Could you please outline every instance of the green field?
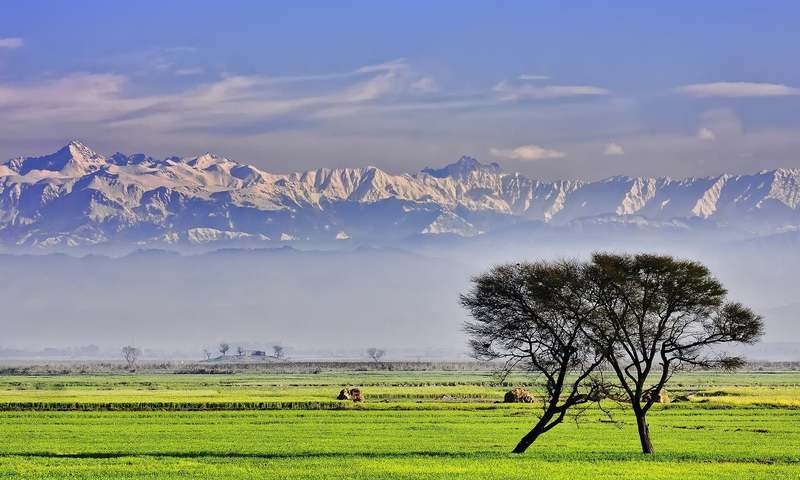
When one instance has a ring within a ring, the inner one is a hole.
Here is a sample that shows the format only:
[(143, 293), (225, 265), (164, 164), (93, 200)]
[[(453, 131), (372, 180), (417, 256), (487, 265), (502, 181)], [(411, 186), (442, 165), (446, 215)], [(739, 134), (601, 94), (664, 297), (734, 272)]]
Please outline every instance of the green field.
[[(800, 478), (800, 373), (685, 374), (674, 378), (669, 388), (671, 394), (690, 393), (690, 401), (656, 406), (649, 419), (657, 453), (647, 458), (640, 453), (633, 420), (626, 410), (610, 405), (617, 423), (610, 422), (600, 410), (588, 410), (577, 425), (571, 420), (545, 435), (523, 456), (508, 453), (519, 438), (535, 421), (536, 405), (512, 405), (497, 403), (508, 386), (498, 386), (490, 373), (377, 371), (304, 374), (0, 376), (0, 478), (192, 478), (225, 479), (252, 478), (516, 478), (569, 479), (592, 475), (596, 478), (665, 479), (710, 478)], [(335, 401), (336, 392), (344, 385), (360, 386), (367, 396), (364, 405)], [(509, 384), (525, 384), (525, 377), (509, 378)]]

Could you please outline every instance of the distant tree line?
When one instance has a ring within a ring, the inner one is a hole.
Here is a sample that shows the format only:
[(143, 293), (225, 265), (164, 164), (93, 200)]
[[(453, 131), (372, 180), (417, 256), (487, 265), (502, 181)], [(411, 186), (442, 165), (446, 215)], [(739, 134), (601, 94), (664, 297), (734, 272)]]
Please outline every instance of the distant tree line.
[(762, 318), (744, 305), (726, 300), (727, 291), (703, 264), (666, 256), (642, 254), (636, 255), (595, 254), (589, 262), (568, 261), (525, 263), (501, 265), (473, 278), (471, 290), (461, 296), (461, 302), (473, 318), (465, 326), (474, 356), (481, 360), (501, 361), (503, 375), (519, 370), (533, 374), (542, 391), (542, 412), (537, 423), (519, 442), (513, 452), (522, 453), (540, 436), (561, 423), (570, 411), (578, 417), (589, 403), (609, 399), (625, 403), (635, 416), (642, 451), (650, 454), (654, 451), (647, 419), (648, 414), (672, 375), (681, 368), (696, 367), (735, 369), (743, 364), (743, 358), (713, 352), (713, 347), (733, 342), (751, 344), (759, 340), (763, 330)]
[[(282, 360), (286, 359), (286, 348), (280, 344), (275, 344), (271, 346), (272, 353), (268, 354), (266, 350), (249, 350), (243, 345), (237, 345), (235, 349), (237, 358), (243, 358), (247, 356), (258, 358), (271, 358), (277, 360)], [(123, 359), (126, 363), (127, 368), (133, 373), (136, 369), (136, 364), (142, 353), (140, 349), (131, 345), (126, 345), (121, 350)], [(382, 360), (386, 354), (385, 350), (373, 347), (366, 349), (366, 356), (374, 363), (383, 365)], [(221, 342), (217, 345), (216, 350), (219, 354), (218, 359), (224, 359), (228, 357), (228, 353), (231, 349), (231, 345), (226, 342)], [(214, 350), (205, 347), (202, 351), (203, 358), (207, 361), (214, 359)]]
[[(280, 360), (286, 358), (286, 349), (283, 345), (275, 344), (271, 346), (272, 353), (270, 354), (263, 350), (248, 350), (242, 345), (236, 345), (236, 355), (239, 359), (249, 355), (251, 356), (270, 358)], [(373, 362), (377, 364), (381, 364), (386, 352), (383, 348), (369, 347), (365, 352), (368, 358)], [(220, 342), (217, 347), (217, 352), (219, 352), (221, 358), (225, 358), (230, 350), (232, 346), (226, 342)], [(205, 360), (211, 360), (213, 357), (213, 352), (206, 347), (201, 351)]]
[[(243, 358), (246, 356), (261, 357), (267, 358), (269, 357), (278, 360), (285, 359), (286, 355), (286, 350), (284, 346), (279, 344), (275, 344), (271, 346), (272, 354), (268, 355), (266, 351), (262, 350), (247, 350), (244, 345), (236, 345), (236, 357)], [(231, 348), (230, 344), (226, 342), (220, 342), (217, 347), (217, 351), (221, 354), (219, 358), (226, 358)], [(202, 352), (205, 360), (211, 360), (213, 356), (212, 351), (205, 347)]]

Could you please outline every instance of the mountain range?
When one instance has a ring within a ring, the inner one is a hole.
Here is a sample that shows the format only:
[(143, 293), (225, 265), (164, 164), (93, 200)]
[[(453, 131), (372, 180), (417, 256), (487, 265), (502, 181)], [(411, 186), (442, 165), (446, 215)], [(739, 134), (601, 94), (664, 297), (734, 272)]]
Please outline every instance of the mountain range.
[(75, 140), (53, 154), (40, 157), (15, 158), (0, 164), (0, 242), (6, 249), (23, 248), (58, 249), (107, 245), (158, 246), (203, 245), (236, 242), (265, 244), (287, 242), (395, 241), (418, 236), (452, 235), (470, 237), (523, 225), (534, 225), (538, 228), (578, 228), (600, 224), (661, 230), (726, 229), (754, 237), (800, 230), (800, 169), (776, 169), (748, 175), (729, 175), (683, 179), (617, 176), (597, 181), (566, 180), (542, 181), (503, 171), (498, 164), (484, 164), (468, 156), (442, 168), (427, 168), (418, 173), (394, 175), (375, 167), (320, 169), (297, 173), (275, 174), (210, 153), (193, 157), (156, 159), (143, 154), (103, 156)]

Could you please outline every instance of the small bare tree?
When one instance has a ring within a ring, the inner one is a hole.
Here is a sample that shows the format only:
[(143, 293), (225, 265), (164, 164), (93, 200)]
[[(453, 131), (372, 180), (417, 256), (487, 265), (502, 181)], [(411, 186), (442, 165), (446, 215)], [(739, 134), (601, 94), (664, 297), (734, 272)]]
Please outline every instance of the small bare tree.
[(592, 316), (596, 308), (586, 281), (585, 265), (571, 262), (547, 263), (542, 262), (499, 266), (473, 279), (473, 288), (461, 297), (461, 302), (474, 319), (464, 325), (475, 357), (484, 360), (503, 360), (501, 375), (505, 376), (516, 370), (532, 373), (534, 381), (542, 392), (542, 411), (537, 423), (519, 442), (512, 452), (522, 453), (541, 435), (562, 422), (570, 409), (585, 403), (600, 400), (605, 387), (592, 373), (602, 361), (601, 355), (592, 348), (582, 331), (588, 318)]
[(202, 353), (206, 360), (210, 360), (212, 356), (212, 352), (209, 350), (205, 348), (204, 348), (202, 352)]
[(231, 346), (227, 343), (223, 342), (221, 343), (220, 343), (218, 347), (218, 351), (222, 354), (223, 357), (225, 357)]
[(376, 348), (372, 347), (368, 348), (366, 352), (370, 359), (376, 363), (379, 363), (386, 353), (385, 350)]
[(718, 280), (701, 263), (675, 259), (671, 256), (594, 254), (591, 270), (591, 281), (599, 307), (597, 314), (589, 318), (585, 332), (594, 346), (601, 352), (616, 375), (621, 396), (628, 399), (636, 418), (642, 451), (651, 454), (653, 450), (647, 419), (647, 414), (672, 374), (683, 366), (735, 368), (744, 362), (739, 357), (708, 353), (708, 347), (734, 342), (753, 343), (762, 335), (763, 325), (762, 318), (743, 305), (726, 301), (726, 291)]
[(121, 350), (124, 361), (125, 360), (128, 370), (134, 371), (136, 367), (136, 363), (141, 353), (139, 349), (135, 347), (130, 345), (125, 345)]
[(242, 357), (244, 356), (245, 352), (245, 350), (243, 346), (239, 345), (236, 349), (237, 352), (237, 356), (241, 358)]
[(272, 346), (273, 350), (273, 356), (274, 358), (279, 360), (284, 358), (285, 356), (285, 351), (284, 347), (278, 344)]

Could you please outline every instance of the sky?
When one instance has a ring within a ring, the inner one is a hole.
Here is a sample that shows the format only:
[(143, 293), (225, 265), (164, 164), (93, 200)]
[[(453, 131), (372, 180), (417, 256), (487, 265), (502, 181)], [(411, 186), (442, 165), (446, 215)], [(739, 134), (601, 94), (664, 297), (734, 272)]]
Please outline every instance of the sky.
[(791, 1), (545, 2), (400, 1), (396, 2), (254, 2), (160, 1), (114, 2), (92, 1), (50, 2), (3, 2), (0, 13), (0, 158), (47, 154), (76, 138), (104, 154), (144, 152), (159, 157), (213, 152), (278, 173), (318, 168), (374, 165), (396, 174), (447, 164), (466, 154), (536, 178), (599, 178), (615, 175), (665, 175), (678, 177), (751, 172), (780, 167), (800, 168), (800, 3)]

